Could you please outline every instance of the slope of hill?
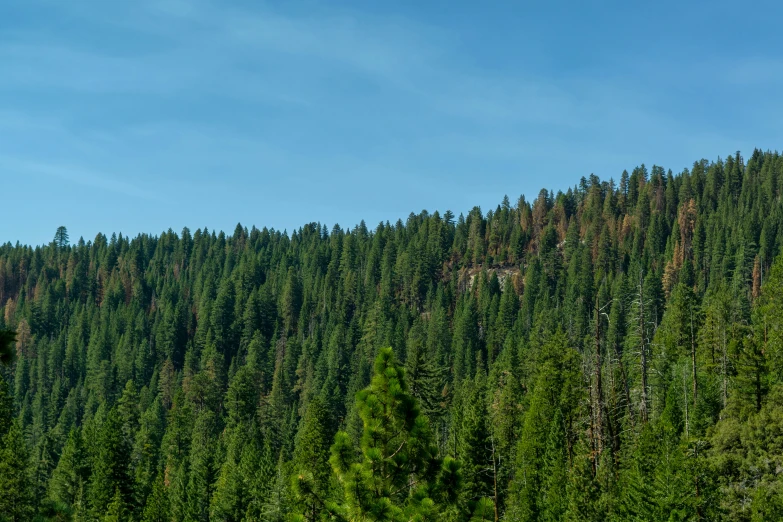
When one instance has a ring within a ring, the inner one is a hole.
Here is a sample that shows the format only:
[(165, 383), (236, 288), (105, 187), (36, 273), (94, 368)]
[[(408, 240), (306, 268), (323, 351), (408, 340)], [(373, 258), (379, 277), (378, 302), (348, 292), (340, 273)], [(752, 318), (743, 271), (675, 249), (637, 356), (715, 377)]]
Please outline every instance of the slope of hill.
[[(6, 244), (0, 248), (0, 326), (17, 331), (17, 361), (2, 371), (0, 391), (0, 512), (11, 520), (61, 516), (81, 520), (282, 520), (295, 511), (307, 520), (357, 516), (362, 496), (350, 497), (351, 486), (388, 499), (388, 520), (422, 510), (441, 520), (783, 520), (783, 260), (783, 156), (756, 150), (747, 162), (737, 154), (714, 163), (701, 160), (679, 175), (640, 166), (614, 184), (592, 176), (566, 192), (542, 191), (534, 201), (504, 202), (485, 214), (478, 208), (456, 219), (452, 212), (411, 214), (405, 222), (344, 230), (310, 223), (291, 234), (238, 226), (232, 235), (205, 230), (136, 237), (103, 236), (69, 245), (63, 239), (41, 248)], [(401, 447), (431, 447), (425, 455), (406, 449), (406, 477), (418, 476), (417, 485), (394, 490), (374, 467), (373, 454), (372, 401), (388, 398), (381, 389), (406, 404), (408, 420), (426, 426), (418, 432), (403, 422)], [(356, 397), (370, 384), (379, 352), (388, 378), (403, 366), (407, 390), (422, 412), (384, 384)]]

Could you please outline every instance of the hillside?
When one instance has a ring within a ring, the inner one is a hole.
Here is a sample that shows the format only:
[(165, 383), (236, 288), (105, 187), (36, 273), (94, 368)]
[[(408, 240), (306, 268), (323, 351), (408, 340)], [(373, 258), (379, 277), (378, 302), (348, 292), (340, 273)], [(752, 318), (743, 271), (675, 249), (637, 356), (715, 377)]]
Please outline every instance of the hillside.
[[(564, 192), (542, 191), (534, 201), (505, 199), (495, 210), (412, 214), (404, 221), (344, 229), (311, 223), (290, 234), (238, 225), (232, 234), (201, 229), (130, 238), (111, 234), (71, 243), (62, 232), (49, 246), (0, 246), (0, 326), (17, 332), (17, 360), (0, 371), (0, 512), (10, 520), (53, 519), (159, 521), (286, 520), (289, 513), (301, 513), (301, 520), (398, 520), (418, 514), (428, 520), (783, 520), (783, 279), (783, 155), (756, 150), (748, 160), (737, 153), (717, 162), (699, 161), (680, 174), (640, 166), (613, 183), (590, 176)], [(398, 405), (381, 414), (378, 403)]]

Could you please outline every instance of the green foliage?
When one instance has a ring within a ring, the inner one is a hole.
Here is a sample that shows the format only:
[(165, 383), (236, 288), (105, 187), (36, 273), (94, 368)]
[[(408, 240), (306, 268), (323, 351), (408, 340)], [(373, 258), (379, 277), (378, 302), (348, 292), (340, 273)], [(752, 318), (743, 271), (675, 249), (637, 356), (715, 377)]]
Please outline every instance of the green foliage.
[(0, 516), (11, 522), (20, 522), (29, 520), (34, 512), (33, 486), (30, 474), (28, 455), (18, 422), (13, 422), (8, 431), (3, 437), (0, 447), (0, 492)]
[(72, 429), (61, 453), (58, 463), (52, 474), (49, 484), (49, 498), (67, 505), (75, 505), (83, 503), (85, 487), (88, 482), (90, 469), (87, 460), (87, 453), (80, 430)]
[(56, 246), (61, 249), (67, 247), (69, 244), (69, 235), (66, 226), (59, 226), (56, 231), (53, 241)]
[(564, 448), (569, 442), (569, 435), (565, 430), (565, 425), (570, 423), (576, 414), (580, 396), (579, 375), (577, 355), (568, 345), (566, 337), (559, 331), (540, 347), (537, 379), (529, 400), (529, 408), (525, 415), (517, 450), (516, 476), (512, 485), (513, 514), (523, 519), (538, 519), (552, 520), (562, 517), (566, 504), (566, 453)]
[(216, 477), (215, 454), (215, 414), (205, 409), (197, 417), (194, 424), (188, 465), (189, 473), (189, 479), (186, 490), (187, 505), (185, 513), (185, 520), (196, 522), (209, 520), (209, 504), (212, 497)]
[[(380, 350), (375, 362), (375, 371), (370, 386), (357, 394), (357, 405), (364, 427), (361, 443), (361, 457), (357, 460), (348, 435), (344, 432), (338, 433), (331, 449), (331, 463), (345, 497), (337, 502), (322, 502), (322, 513), (348, 520), (386, 520), (393, 521), (412, 520), (435, 520), (445, 504), (455, 501), (459, 482), (460, 466), (452, 459), (440, 460), (433, 445), (428, 421), (420, 412), (417, 402), (408, 391), (403, 369), (396, 361), (391, 347)], [(310, 478), (300, 475), (297, 482), (301, 498), (312, 492)]]
[(142, 522), (166, 522), (171, 519), (170, 510), (170, 506), (168, 498), (167, 489), (163, 479), (163, 475), (160, 473), (154, 482), (151, 493), (146, 500), (146, 504), (143, 511)]
[(292, 482), (296, 495), (296, 500), (305, 520), (318, 520), (321, 515), (321, 510), (325, 501), (330, 495), (331, 470), (329, 466), (330, 431), (327, 410), (319, 398), (315, 397), (309, 404), (298, 433), (292, 463), (294, 471)]
[(4, 437), (11, 427), (14, 416), (14, 409), (13, 398), (10, 392), (8, 384), (4, 378), (0, 375), (0, 437)]
[(425, 211), (395, 222), (345, 229), (312, 222), (290, 233), (239, 226), (229, 234), (205, 229), (129, 237), (114, 234), (70, 243), (64, 226), (46, 246), (0, 245), (0, 433), (3, 474), (13, 495), (0, 495), (1, 515), (24, 519), (231, 520), (283, 520), (294, 511), (306, 520), (367, 517), (456, 520), (775, 520), (781, 517), (780, 409), (783, 380), (783, 207), (783, 156), (757, 150), (747, 160), (735, 153), (714, 162), (701, 160), (679, 174), (641, 165), (606, 182), (591, 174), (563, 192), (541, 191), (533, 201), (522, 197), (461, 215)]
[(486, 407), (486, 379), (480, 372), (475, 379), (473, 389), (465, 388), (467, 399), (464, 403), (464, 412), (462, 416), (462, 425), (459, 432), (458, 453), (462, 466), (463, 483), (461, 490), (461, 500), (467, 510), (471, 512), (479, 507), (478, 503), (482, 502), (486, 498), (494, 496), (494, 483), (496, 479), (497, 461), (498, 456), (494, 445), (493, 435), (488, 425), (489, 420)]
[(112, 408), (109, 412), (99, 431), (95, 450), (95, 456), (92, 466), (92, 474), (89, 486), (89, 503), (94, 517), (101, 517), (106, 513), (110, 506), (117, 517), (121, 517), (127, 511), (132, 511), (134, 506), (134, 485), (131, 473), (131, 447), (125, 435), (125, 426), (123, 422), (123, 411), (118, 408)]

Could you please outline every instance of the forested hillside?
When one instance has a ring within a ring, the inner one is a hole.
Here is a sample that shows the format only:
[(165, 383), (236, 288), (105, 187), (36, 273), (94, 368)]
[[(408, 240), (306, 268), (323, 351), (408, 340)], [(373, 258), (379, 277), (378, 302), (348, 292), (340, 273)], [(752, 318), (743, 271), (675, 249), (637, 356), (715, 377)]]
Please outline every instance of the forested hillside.
[(8, 520), (216, 521), (257, 520), (483, 520), (548, 521), (783, 520), (783, 156), (756, 150), (749, 160), (736, 154), (716, 162), (700, 161), (680, 174), (640, 166), (614, 182), (591, 176), (564, 192), (542, 191), (533, 201), (504, 199), (497, 208), (456, 217), (452, 212), (411, 214), (407, 220), (346, 229), (311, 223), (291, 233), (238, 226), (231, 235), (205, 229), (128, 237), (120, 234), (70, 242), (64, 229), (45, 247), (4, 244), (0, 249), (0, 327), (16, 331), (16, 358), (0, 370), (0, 513)]

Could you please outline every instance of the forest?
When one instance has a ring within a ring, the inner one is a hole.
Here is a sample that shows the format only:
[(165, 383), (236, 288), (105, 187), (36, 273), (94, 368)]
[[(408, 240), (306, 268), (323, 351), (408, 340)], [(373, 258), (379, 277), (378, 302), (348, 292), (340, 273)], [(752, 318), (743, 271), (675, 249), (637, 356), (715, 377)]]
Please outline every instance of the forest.
[(115, 233), (71, 241), (63, 226), (48, 245), (0, 245), (0, 339), (11, 343), (0, 363), (0, 520), (11, 521), (540, 521), (783, 521), (783, 155), (756, 150), (748, 160), (737, 153), (715, 161), (701, 160), (679, 173), (642, 165), (612, 181), (586, 176), (565, 191), (542, 190), (534, 199), (505, 197), (495, 209), (411, 213), (406, 220), (345, 228), (311, 223), (291, 232), (237, 225), (232, 234), (203, 229), (130, 237)]

